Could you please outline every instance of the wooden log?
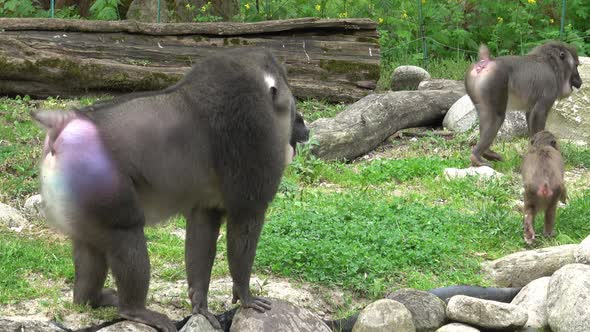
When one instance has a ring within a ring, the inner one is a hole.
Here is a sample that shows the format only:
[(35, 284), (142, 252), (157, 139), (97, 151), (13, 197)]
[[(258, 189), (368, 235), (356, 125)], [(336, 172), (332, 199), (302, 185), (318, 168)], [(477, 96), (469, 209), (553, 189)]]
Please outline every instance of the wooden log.
[(95, 21), (52, 19), (22, 19), (0, 18), (0, 94), (27, 94), (40, 97), (52, 95), (71, 96), (107, 93), (116, 94), (128, 92), (160, 89), (175, 83), (195, 62), (224, 48), (241, 47), (263, 47), (271, 49), (286, 66), (294, 94), (299, 98), (315, 98), (335, 102), (353, 102), (372, 92), (370, 83), (378, 81), (380, 54), (376, 23), (367, 19), (342, 19), (332, 20), (311, 18), (250, 23), (143, 23), (132, 21)]
[(320, 118), (309, 125), (313, 138), (318, 144), (312, 148), (312, 153), (320, 158), (328, 160), (352, 160), (363, 155), (372, 150), (400, 129), (440, 124), (448, 109), (464, 94), (451, 90), (427, 90), (423, 91), (400, 91), (369, 95), (351, 105), (345, 110), (332, 118)]

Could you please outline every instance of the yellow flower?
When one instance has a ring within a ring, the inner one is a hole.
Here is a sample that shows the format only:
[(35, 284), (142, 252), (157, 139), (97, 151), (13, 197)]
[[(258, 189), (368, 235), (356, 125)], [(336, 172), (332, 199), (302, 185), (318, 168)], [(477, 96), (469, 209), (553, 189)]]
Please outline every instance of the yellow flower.
[(246, 10), (249, 10), (251, 6), (249, 5), (251, 4), (247, 3), (243, 6), (245, 6)]
[(201, 7), (200, 10), (203, 14), (204, 13), (207, 11), (207, 7), (205, 5)]
[(316, 11), (321, 11), (321, 5), (320, 4), (316, 4), (315, 7)]
[(554, 23), (554, 19), (552, 18), (550, 18), (549, 21), (552, 25)]
[(497, 17), (497, 21), (500, 23), (502, 23), (503, 22), (503, 18), (501, 17)]
[(383, 24), (384, 20), (383, 18), (378, 18), (378, 22), (379, 24)]
[(408, 17), (406, 10), (403, 10), (401, 17), (403, 19), (409, 18)]
[(535, 4), (536, 2), (536, 0), (527, 0), (529, 4)]
[(344, 13), (339, 13), (338, 16), (340, 18), (346, 18), (348, 17), (347, 12), (342, 12)]
[(184, 6), (188, 9), (190, 9), (191, 5), (188, 3)]

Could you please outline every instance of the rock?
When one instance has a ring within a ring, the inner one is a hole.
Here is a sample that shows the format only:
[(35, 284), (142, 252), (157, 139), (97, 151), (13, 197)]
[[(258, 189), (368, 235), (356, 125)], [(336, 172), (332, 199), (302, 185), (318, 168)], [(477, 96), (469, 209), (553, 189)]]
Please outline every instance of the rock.
[(198, 314), (192, 316), (189, 320), (182, 328), (179, 332), (217, 332), (222, 331), (214, 328), (205, 316)]
[(439, 328), (444, 324), (446, 317), (445, 311), (446, 307), (445, 303), (436, 296), (427, 292), (411, 289), (401, 289), (386, 296), (386, 298), (396, 301), (402, 304), (410, 311), (415, 328), (417, 332), (427, 332), (434, 331)]
[(429, 80), (425, 80), (421, 82), (418, 86), (418, 90), (449, 90), (456, 91), (462, 94), (465, 94), (465, 89), (464, 82), (461, 80), (436, 79), (431, 79)]
[(528, 316), (525, 310), (515, 305), (499, 302), (479, 299), (462, 295), (458, 295), (451, 298), (447, 307), (447, 316), (449, 319), (490, 329), (513, 329), (523, 327), (527, 321)]
[(460, 178), (464, 178), (468, 176), (478, 176), (483, 178), (487, 178), (500, 177), (504, 175), (499, 172), (495, 171), (495, 170), (488, 166), (481, 166), (479, 167), (471, 167), (463, 169), (451, 168), (446, 168), (443, 172), (446, 178), (451, 179)]
[(421, 82), (425, 80), (429, 80), (431, 77), (429, 73), (422, 68), (415, 66), (400, 66), (395, 68), (392, 74), (391, 79), (391, 90), (395, 91), (408, 90), (416, 90)]
[(361, 312), (351, 332), (385, 332), (389, 331), (404, 332), (411, 332), (416, 331), (412, 319), (412, 315), (408, 309), (402, 304), (396, 301), (388, 299), (381, 299), (370, 304), (363, 310)]
[(117, 323), (98, 330), (98, 332), (158, 332), (155, 328), (139, 323), (130, 321), (124, 321)]
[(288, 302), (272, 298), (272, 309), (263, 313), (261, 313), (253, 309), (239, 309), (233, 320), (230, 331), (233, 332), (245, 332), (256, 331), (263, 332), (284, 331), (286, 332), (291, 331), (295, 332), (299, 331), (304, 332), (330, 332), (329, 328), (319, 317), (307, 310), (296, 306)]
[(42, 218), (44, 217), (43, 206), (43, 200), (41, 195), (39, 193), (28, 198), (25, 202), (24, 206), (24, 210), (28, 215), (36, 217), (40, 217)]
[(0, 317), (0, 332), (64, 332), (66, 331), (60, 328), (46, 320), (41, 320), (15, 316), (16, 317)]
[[(135, 20), (141, 22), (146, 22), (157, 23), (157, 18), (158, 12), (157, 1), (149, 0), (133, 0), (130, 5), (126, 15), (127, 20)], [(165, 23), (169, 22), (166, 0), (160, 0), (160, 23)]]
[(453, 323), (445, 325), (442, 327), (435, 331), (437, 332), (479, 332), (479, 330), (475, 328), (465, 324), (459, 323)]
[[(443, 127), (451, 131), (458, 132), (465, 132), (474, 127), (476, 132), (479, 132), (477, 113), (475, 107), (468, 95), (464, 95), (454, 104), (451, 107), (443, 120)], [(508, 109), (505, 120), (498, 133), (498, 138), (503, 139), (507, 139), (515, 137), (526, 137), (528, 132), (525, 113), (517, 110)]]
[(583, 240), (580, 244), (574, 251), (574, 255), (575, 263), (588, 264), (590, 264), (590, 236), (587, 237), (587, 238)]
[(547, 276), (551, 276), (555, 271), (568, 264), (574, 263), (574, 250), (579, 246), (575, 245), (563, 245), (561, 246), (518, 252), (493, 261), (482, 262), (482, 272), (486, 278), (493, 280), (495, 285), (501, 287), (521, 287), (536, 279)]
[(519, 306), (526, 310), (528, 317), (528, 319), (524, 327), (526, 328), (539, 329), (543, 329), (548, 326), (547, 313), (547, 294), (550, 277), (543, 277), (533, 281), (524, 287), (516, 297), (512, 300), (511, 304)]
[(0, 203), (0, 225), (7, 227), (12, 230), (19, 232), (24, 228), (28, 226), (29, 224), (28, 220), (24, 218), (18, 210), (13, 208), (6, 204)]
[(563, 267), (556, 272), (551, 278), (548, 285), (547, 306), (548, 322), (553, 332), (585, 332), (590, 331), (590, 266), (581, 264), (571, 264)]
[(557, 101), (549, 113), (547, 122), (546, 129), (552, 132), (559, 138), (582, 140), (590, 144), (590, 57), (580, 57), (580, 65), (578, 69), (583, 82), (582, 86), (578, 91), (574, 91), (571, 96), (565, 99)]

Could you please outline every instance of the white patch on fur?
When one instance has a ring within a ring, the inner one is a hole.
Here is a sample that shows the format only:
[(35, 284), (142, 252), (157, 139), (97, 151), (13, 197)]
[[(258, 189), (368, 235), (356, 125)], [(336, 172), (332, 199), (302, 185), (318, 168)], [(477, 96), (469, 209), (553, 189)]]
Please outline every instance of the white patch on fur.
[(265, 82), (266, 82), (269, 89), (275, 87), (276, 89), (276, 81), (274, 77), (269, 74), (265, 74), (264, 77)]
[(53, 154), (48, 153), (43, 160), (41, 167), (41, 192), (44, 202), (44, 211), (49, 223), (61, 231), (69, 235), (72, 231), (70, 223), (67, 216), (71, 208), (71, 200), (65, 180), (64, 174), (59, 170), (56, 158)]

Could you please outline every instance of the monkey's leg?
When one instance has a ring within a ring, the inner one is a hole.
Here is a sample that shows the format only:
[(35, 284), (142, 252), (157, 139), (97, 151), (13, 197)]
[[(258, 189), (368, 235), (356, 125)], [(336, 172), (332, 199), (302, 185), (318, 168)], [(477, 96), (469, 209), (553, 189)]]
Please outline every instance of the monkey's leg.
[(533, 244), (534, 240), (535, 240), (534, 223), (536, 212), (534, 208), (525, 208), (524, 220), (523, 224), (524, 232), (524, 241), (529, 245)]
[(555, 233), (554, 229), (556, 213), (557, 203), (557, 199), (553, 199), (552, 201), (547, 208), (545, 213), (544, 230), (544, 236), (547, 237), (551, 237), (555, 236)]
[(194, 208), (189, 215), (186, 215), (187, 221), (185, 248), (185, 257), (190, 300), (191, 300), (193, 314), (200, 314), (206, 317), (210, 322), (214, 328), (221, 329), (220, 323), (213, 314), (209, 312), (207, 300), (212, 267), (216, 253), (216, 244), (219, 232), (222, 214), (219, 210), (206, 210)]
[(111, 289), (103, 289), (108, 270), (106, 259), (102, 252), (79, 240), (73, 240), (73, 257), (75, 268), (75, 276), (73, 296), (73, 302), (77, 304), (88, 304), (94, 308), (104, 306), (118, 306), (118, 300), (115, 291)]
[(111, 242), (107, 257), (108, 262), (116, 281), (119, 297), (119, 312), (120, 316), (126, 319), (146, 324), (157, 328), (164, 332), (176, 332), (176, 327), (168, 317), (164, 315), (150, 310), (146, 308), (146, 299), (149, 285), (150, 275), (150, 265), (148, 254), (146, 241), (144, 236), (143, 225), (139, 225), (134, 227), (114, 229), (110, 231), (110, 236)]
[(548, 114), (554, 102), (550, 99), (539, 99), (536, 103), (530, 112), (527, 117), (527, 123), (529, 131), (529, 137), (533, 137), (537, 132), (544, 130)]
[(482, 103), (477, 106), (479, 110), (479, 118), (480, 140), (472, 151), (471, 158), (471, 162), (473, 166), (481, 166), (485, 165), (489, 166), (489, 163), (483, 161), (482, 156), (487, 157), (496, 157), (490, 159), (501, 160), (501, 156), (493, 151), (489, 150), (498, 131), (503, 123), (505, 116), (505, 112), (495, 112), (494, 108), (485, 106)]
[(264, 221), (264, 211), (248, 217), (243, 215), (238, 218), (229, 216), (227, 226), (227, 244), (229, 267), (233, 282), (233, 298), (232, 303), (236, 303), (239, 298), (243, 307), (249, 307), (261, 312), (271, 309), (270, 301), (264, 298), (253, 296), (250, 291), (249, 286), (250, 277), (258, 241)]

